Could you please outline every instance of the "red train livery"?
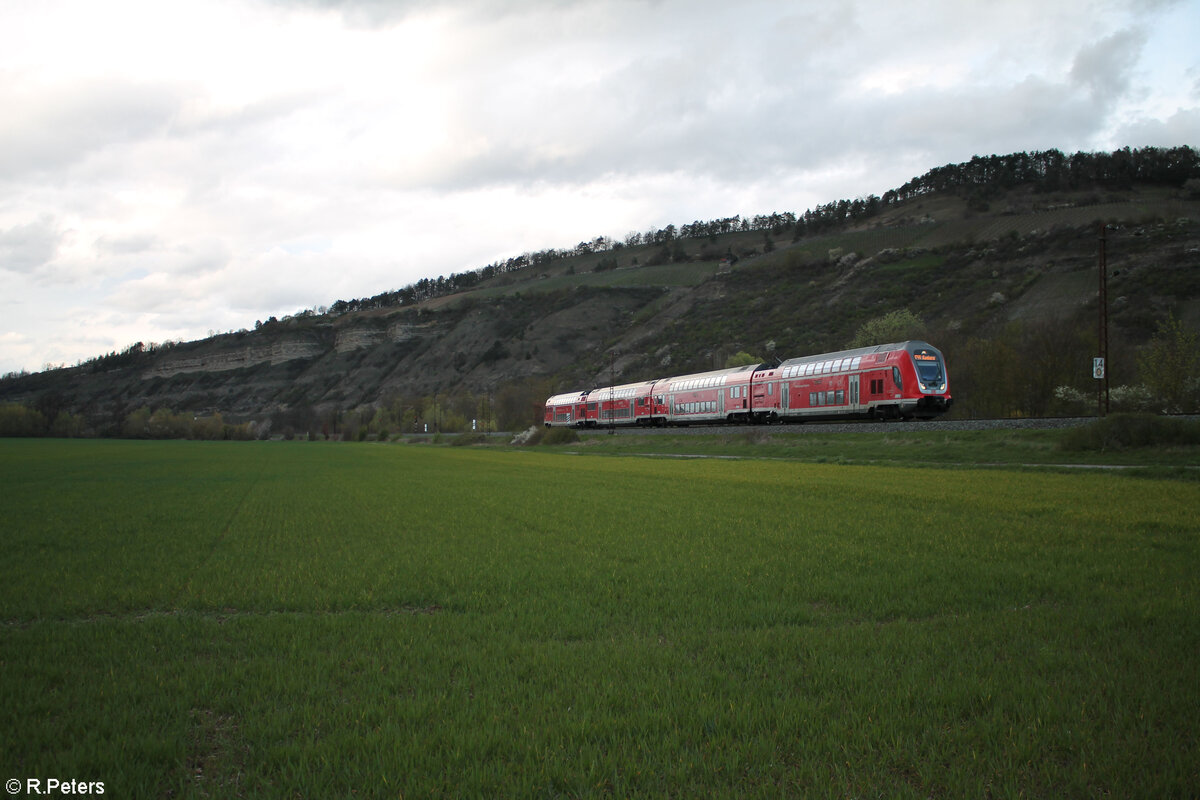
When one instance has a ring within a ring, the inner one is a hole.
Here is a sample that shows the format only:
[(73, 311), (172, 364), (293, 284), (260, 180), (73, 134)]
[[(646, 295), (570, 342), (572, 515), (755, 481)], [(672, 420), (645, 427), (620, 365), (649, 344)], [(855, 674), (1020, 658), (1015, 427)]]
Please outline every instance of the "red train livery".
[(944, 357), (938, 349), (923, 341), (909, 341), (790, 359), (779, 363), (737, 367), (556, 395), (546, 399), (544, 421), (546, 426), (580, 426), (795, 422), (835, 418), (930, 419), (947, 410), (952, 403)]

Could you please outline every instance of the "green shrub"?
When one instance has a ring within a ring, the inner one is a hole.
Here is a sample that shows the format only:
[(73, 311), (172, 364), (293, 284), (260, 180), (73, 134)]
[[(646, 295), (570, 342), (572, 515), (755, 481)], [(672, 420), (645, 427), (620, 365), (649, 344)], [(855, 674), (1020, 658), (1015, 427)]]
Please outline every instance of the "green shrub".
[(1059, 444), (1061, 449), (1069, 451), (1099, 451), (1158, 446), (1200, 444), (1200, 423), (1194, 421), (1146, 414), (1114, 414), (1068, 431)]
[(488, 438), (484, 433), (477, 432), (473, 433), (461, 434), (451, 438), (449, 442), (451, 446), (469, 446), (483, 444), (487, 444)]
[(540, 443), (546, 445), (558, 445), (579, 442), (579, 436), (575, 428), (563, 427), (554, 428), (546, 429), (544, 434), (540, 438)]

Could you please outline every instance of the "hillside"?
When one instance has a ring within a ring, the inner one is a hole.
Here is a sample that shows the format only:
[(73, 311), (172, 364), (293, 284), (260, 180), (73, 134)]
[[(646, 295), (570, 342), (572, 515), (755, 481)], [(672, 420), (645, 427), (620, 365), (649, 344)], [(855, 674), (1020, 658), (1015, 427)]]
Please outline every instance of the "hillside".
[[(114, 430), (138, 407), (171, 410), (313, 430), (367, 422), (380, 406), (406, 425), (430, 419), (500, 418), (501, 424), (520, 424), (544, 393), (724, 365), (727, 356), (743, 350), (765, 359), (842, 348), (865, 322), (904, 308), (925, 320), (927, 336), (945, 350), (960, 400), (959, 413), (981, 415), (984, 404), (970, 405), (984, 383), (982, 366), (963, 361), (987, 343), (1012, 342), (1018, 363), (1044, 357), (1029, 348), (1042, 347), (1081, 366), (1058, 364), (1054, 380), (1090, 392), (1090, 355), (1095, 347), (1098, 234), (1102, 221), (1118, 226), (1108, 234), (1111, 374), (1114, 384), (1136, 380), (1134, 351), (1146, 343), (1169, 311), (1193, 330), (1200, 326), (1200, 203), (1177, 187), (1137, 184), (1126, 189), (1037, 191), (1030, 187), (990, 188), (986, 204), (974, 194), (952, 189), (925, 192), (893, 203), (873, 217), (832, 232), (798, 236), (789, 231), (752, 230), (674, 239), (665, 264), (662, 244), (643, 244), (573, 256), (479, 280), (471, 289), (406, 305), (273, 320), (256, 329), (152, 349), (138, 347), (77, 366), (0, 381), (0, 401), (36, 407), (51, 419), (63, 410), (82, 417), (92, 431)], [(1029, 413), (1040, 408), (1036, 402), (1007, 413)]]

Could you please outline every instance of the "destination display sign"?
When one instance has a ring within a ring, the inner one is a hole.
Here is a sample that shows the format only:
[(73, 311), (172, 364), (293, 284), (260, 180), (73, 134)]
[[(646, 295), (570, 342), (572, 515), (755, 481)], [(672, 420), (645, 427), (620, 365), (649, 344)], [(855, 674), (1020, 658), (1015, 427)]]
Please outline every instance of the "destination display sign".
[(920, 353), (914, 353), (913, 358), (917, 360), (930, 361), (937, 361), (937, 356), (922, 352)]

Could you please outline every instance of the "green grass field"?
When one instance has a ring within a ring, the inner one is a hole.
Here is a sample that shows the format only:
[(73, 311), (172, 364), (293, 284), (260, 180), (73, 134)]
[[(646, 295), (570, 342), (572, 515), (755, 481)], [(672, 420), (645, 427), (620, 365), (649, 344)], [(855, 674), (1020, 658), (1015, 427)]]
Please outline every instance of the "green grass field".
[(0, 565), (0, 766), (5, 778), (103, 781), (107, 797), (1190, 797), (1199, 788), (1200, 648), (1200, 484), (1125, 475), (822, 464), (767, 460), (674, 460), (493, 448), (323, 444), (2, 440), (0, 446), (4, 558)]

